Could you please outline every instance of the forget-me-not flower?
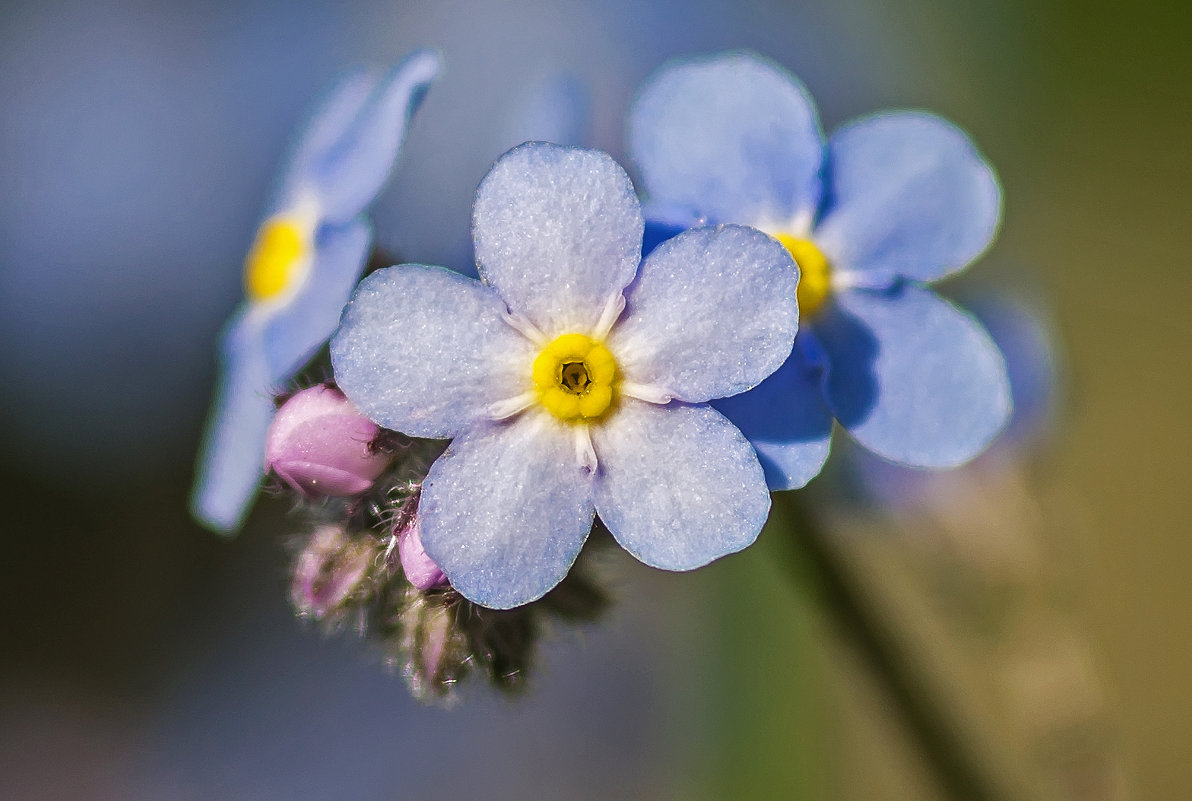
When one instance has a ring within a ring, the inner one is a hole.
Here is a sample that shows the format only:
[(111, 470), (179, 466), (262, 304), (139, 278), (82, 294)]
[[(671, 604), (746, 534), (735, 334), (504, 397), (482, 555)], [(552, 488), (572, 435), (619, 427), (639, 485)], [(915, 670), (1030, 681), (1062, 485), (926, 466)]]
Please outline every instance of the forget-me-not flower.
[(565, 576), (587, 537), (596, 513), (621, 545), (646, 564), (670, 570), (692, 569), (753, 543), (769, 513), (769, 493), (757, 457), (742, 433), (706, 402), (756, 386), (788, 357), (797, 328), (796, 273), (786, 249), (760, 231), (733, 225), (684, 232), (641, 259), (643, 220), (633, 186), (622, 168), (602, 152), (530, 142), (503, 155), (481, 183), (473, 209), (473, 238), (480, 282), (435, 266), (403, 265), (375, 272), (360, 284), (330, 345), (336, 381), (352, 402), (378, 424), (413, 436), (454, 439), (424, 481), (418, 513), (424, 550), (466, 598), (488, 607), (510, 608), (543, 596)]
[(773, 235), (788, 248), (801, 269), (798, 297), (803, 325), (789, 361), (757, 390), (717, 404), (758, 449), (772, 489), (800, 487), (818, 472), (827, 456), (833, 417), (866, 448), (892, 461), (922, 467), (954, 467), (978, 454), (1004, 425), (1012, 407), (1002, 356), (979, 324), (925, 286), (963, 268), (989, 246), (999, 222), (1002, 197), (993, 171), (961, 130), (933, 114), (910, 111), (882, 112), (846, 124), (825, 141), (805, 87), (779, 67), (749, 54), (729, 54), (666, 66), (646, 83), (635, 103), (630, 120), (631, 152), (640, 168), (651, 220), (678, 226), (731, 222), (754, 226)]
[(382, 80), (361, 71), (344, 79), (299, 138), (245, 264), (245, 300), (225, 329), (220, 346), (221, 377), (209, 419), (192, 499), (192, 511), (198, 520), (217, 531), (228, 532), (239, 529), (264, 474), (264, 442), (274, 412), (273, 393), (301, 369), (334, 332), (341, 312), (365, 266), (373, 234), (362, 214), (388, 180), (410, 119), (440, 67), (438, 54), (421, 50), (407, 58)]

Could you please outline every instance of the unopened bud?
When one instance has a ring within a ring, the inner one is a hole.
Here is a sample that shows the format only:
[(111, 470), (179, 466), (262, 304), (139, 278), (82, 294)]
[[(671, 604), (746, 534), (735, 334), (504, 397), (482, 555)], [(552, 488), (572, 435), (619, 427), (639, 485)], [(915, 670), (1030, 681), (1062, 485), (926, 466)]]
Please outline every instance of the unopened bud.
[(405, 656), (403, 671), (412, 693), (421, 700), (449, 699), (452, 689), (470, 669), (473, 661), (469, 654), (467, 637), (456, 621), (461, 600), (452, 594), (427, 594), (409, 591), (402, 614), (403, 639), (400, 647)]
[(403, 571), (408, 581), (418, 590), (427, 590), (447, 584), (447, 576), (426, 553), (421, 542), (419, 517), (415, 516), (411, 522), (398, 535), (398, 552)]
[(391, 456), (370, 447), (380, 432), (379, 427), (359, 412), (337, 388), (320, 385), (299, 392), (287, 400), (278, 411), (269, 429), (266, 446), (266, 462), (269, 468), (295, 490), (307, 497), (356, 495), (367, 490), (388, 465)]
[(354, 598), (361, 594), (377, 552), (376, 542), (370, 538), (351, 538), (338, 526), (319, 527), (297, 559), (291, 589), (292, 602), (299, 612), (321, 620), (342, 609)]

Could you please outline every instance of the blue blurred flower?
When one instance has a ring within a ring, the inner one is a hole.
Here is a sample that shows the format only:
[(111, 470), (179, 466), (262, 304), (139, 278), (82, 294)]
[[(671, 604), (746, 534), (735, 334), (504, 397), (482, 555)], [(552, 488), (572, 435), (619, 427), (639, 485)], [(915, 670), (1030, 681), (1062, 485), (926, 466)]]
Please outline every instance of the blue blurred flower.
[(696, 224), (733, 222), (751, 225), (772, 234), (788, 248), (800, 267), (799, 304), (804, 323), (789, 361), (756, 390), (716, 404), (755, 444), (772, 489), (799, 488), (818, 473), (828, 454), (833, 417), (869, 450), (896, 462), (925, 468), (959, 465), (979, 453), (1005, 424), (1012, 406), (1002, 356), (978, 323), (924, 286), (964, 268), (990, 244), (999, 223), (1001, 200), (995, 174), (960, 129), (925, 112), (898, 111), (875, 114), (846, 124), (825, 141), (805, 87), (779, 67), (750, 54), (728, 54), (665, 66), (646, 83), (630, 114), (630, 145), (650, 201), (645, 211), (652, 228), (679, 230)]
[(440, 68), (439, 56), (427, 50), (414, 53), (381, 80), (362, 71), (344, 78), (299, 138), (245, 264), (246, 299), (225, 329), (220, 348), (221, 376), (209, 420), (191, 501), (194, 517), (216, 531), (229, 532), (240, 528), (263, 474), (265, 437), (274, 412), (273, 394), (311, 359), (335, 329), (341, 312), (365, 266), (372, 238), (371, 227), (361, 215), (389, 178), (409, 121)]
[(454, 438), (423, 484), (419, 512), (424, 550), (465, 597), (489, 607), (508, 608), (539, 598), (564, 578), (589, 533), (596, 512), (621, 545), (646, 564), (673, 570), (689, 570), (753, 543), (766, 517), (770, 503), (762, 468), (742, 433), (705, 402), (754, 387), (787, 358), (797, 329), (796, 277), (785, 249), (768, 236), (737, 225), (681, 233), (641, 260), (643, 220), (634, 188), (621, 167), (603, 152), (531, 143), (514, 149), (498, 160), (478, 189), (473, 215), (473, 240), (482, 283), (440, 268), (408, 264), (376, 272), (361, 283), (330, 346), (337, 383), (355, 405), (380, 425), (417, 437)]
[[(986, 327), (1005, 358), (1013, 401), (1013, 412), (1008, 424), (984, 454), (946, 481), (934, 473), (910, 469), (878, 459), (860, 450), (849, 453), (847, 476), (866, 498), (890, 507), (913, 505), (923, 501), (946, 503), (952, 499), (942, 497), (965, 483), (989, 483), (994, 468), (1021, 464), (1031, 450), (1039, 447), (1051, 430), (1056, 397), (1057, 357), (1054, 341), (1044, 315), (1038, 308), (1008, 294), (986, 290), (969, 294), (965, 299), (974, 316)], [(989, 470), (974, 470), (988, 465)]]

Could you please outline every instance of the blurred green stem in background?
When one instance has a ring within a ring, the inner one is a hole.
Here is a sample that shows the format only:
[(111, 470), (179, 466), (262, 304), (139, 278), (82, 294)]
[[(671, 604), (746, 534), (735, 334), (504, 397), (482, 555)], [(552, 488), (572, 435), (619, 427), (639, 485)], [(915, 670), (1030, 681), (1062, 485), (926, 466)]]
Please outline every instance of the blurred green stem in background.
[[(824, 730), (831, 725), (826, 717), (824, 660), (811, 611), (782, 572), (774, 569), (772, 549), (754, 546), (722, 562), (702, 576), (694, 590), (706, 624), (689, 635), (704, 640), (691, 645), (702, 655), (696, 666), (698, 697), (685, 697), (684, 702), (698, 705), (686, 736), (698, 739), (688, 751), (699, 755), (700, 762), (676, 798), (816, 801), (827, 798), (832, 766), (826, 763)], [(762, 542), (786, 536), (786, 527), (774, 514)]]
[(929, 666), (929, 662), (910, 651), (895, 622), (849, 563), (841, 538), (823, 527), (800, 493), (777, 493), (771, 520), (773, 530), (764, 538), (767, 554), (785, 570), (805, 604), (822, 616), (834, 634), (857, 653), (868, 672), (877, 680), (894, 713), (911, 736), (946, 796), (964, 801), (1017, 801), (1037, 796), (1004, 760), (998, 758), (975, 739), (972, 725), (947, 700)]

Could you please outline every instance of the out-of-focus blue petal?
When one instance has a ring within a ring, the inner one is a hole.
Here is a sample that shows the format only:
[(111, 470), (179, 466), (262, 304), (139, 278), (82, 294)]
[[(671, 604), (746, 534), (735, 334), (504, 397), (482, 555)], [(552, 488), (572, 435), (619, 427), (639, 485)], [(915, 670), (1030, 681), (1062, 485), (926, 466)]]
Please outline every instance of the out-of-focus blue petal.
[(296, 202), (304, 190), (312, 192), (311, 179), (319, 160), (347, 135), (350, 127), (357, 119), (377, 85), (377, 77), (364, 70), (358, 70), (343, 77), (320, 106), (316, 108), (307, 125), (293, 146), (286, 171), (279, 182), (280, 189), (270, 209), (269, 215), (275, 213)]
[[(715, 401), (712, 405), (738, 427), (754, 447), (765, 473), (770, 490), (800, 489), (820, 472), (829, 454), (833, 417), (825, 402), (822, 386), (822, 370), (810, 364), (798, 340), (791, 354), (783, 365), (759, 386), (745, 393)], [(812, 335), (810, 330), (802, 330), (798, 337), (802, 339)]]
[(530, 142), (508, 152), (499, 159), (479, 185), (473, 211), (473, 238), (480, 275), (500, 292), (512, 312), (524, 316), (549, 336), (591, 330), (600, 319), (608, 301), (630, 283), (639, 266), (644, 223), (636, 194), (626, 172), (604, 152)]
[(659, 244), (689, 229), (702, 226), (706, 223), (689, 210), (654, 202), (647, 202), (642, 207), (645, 225), (642, 248), (643, 258), (648, 257)]
[(647, 218), (645, 224), (642, 249), (644, 257), (648, 257), (659, 245), (693, 226), (685, 225), (662, 221), (654, 221)]
[(826, 184), (828, 196), (815, 237), (825, 254), (837, 269), (932, 281), (965, 267), (989, 245), (997, 231), (1001, 208), (1001, 190), (992, 169), (962, 130), (940, 118), (924, 112), (884, 112), (857, 120), (839, 129), (830, 137)]
[(432, 467), (424, 484), (419, 507), (422, 542), (428, 556), (445, 571), (455, 589), (472, 601), (493, 608), (510, 608), (538, 599), (562, 580), (577, 556), (591, 528), (594, 512), (591, 496), (592, 477), (576, 460), (574, 429), (541, 412), (529, 412), (505, 423), (483, 424), (458, 436)]
[(191, 499), (192, 514), (200, 523), (217, 532), (227, 534), (237, 531), (241, 526), (264, 474), (264, 448), (267, 430), (274, 414), (273, 396), (260, 342), (259, 320), (243, 312), (229, 326), (221, 347), (221, 377), (208, 420)]
[(980, 453), (1008, 421), (1012, 405), (1004, 360), (989, 336), (975, 320), (925, 288), (905, 283), (883, 293), (852, 290), (841, 291), (815, 322), (815, 331), (828, 355), (830, 365), (826, 383), (827, 400), (838, 420), (863, 446), (888, 459), (913, 466), (940, 468), (960, 465)]
[(605, 424), (592, 427), (591, 435), (598, 462), (595, 490), (596, 508), (605, 525), (624, 548), (647, 565), (669, 570), (690, 570), (752, 544), (767, 518), (770, 500), (763, 473), (753, 450), (738, 429), (708, 405), (678, 405), (656, 406), (625, 397), (620, 408)]
[(773, 238), (755, 229), (734, 225), (689, 230), (660, 245), (642, 264), (638, 276), (625, 293), (627, 306), (607, 339), (626, 380), (663, 390), (668, 396), (689, 402), (700, 402), (736, 394), (756, 386), (783, 363), (789, 354), (799, 324), (796, 301), (797, 270), (789, 252)]
[(529, 341), (504, 321), (504, 303), (493, 289), (444, 268), (402, 265), (377, 271), (364, 279), (344, 312), (340, 328), (331, 341), (331, 356), (337, 384), (358, 409), (379, 425), (414, 436), (436, 438), (452, 437), (485, 415), (491, 405), (520, 395), (532, 388), (531, 367), (536, 351)]
[(631, 111), (629, 125), (630, 152), (640, 169), (644, 190), (651, 200), (688, 208), (712, 222), (738, 222), (772, 229), (784, 227), (796, 218), (811, 219), (821, 197), (819, 171), (823, 157), (823, 138), (813, 103), (801, 83), (783, 69), (750, 53), (736, 53), (680, 62), (661, 68), (644, 86)]
[(343, 136), (311, 162), (310, 181), (324, 219), (334, 223), (345, 222), (357, 216), (378, 194), (392, 171), (409, 123), (441, 67), (441, 58), (435, 51), (423, 50), (411, 54), (380, 83)]
[(1004, 356), (1008, 372), (1014, 407), (1009, 425), (997, 442), (1002, 443), (1007, 441), (1022, 442), (1041, 434), (1049, 425), (1053, 411), (1057, 369), (1055, 348), (1052, 335), (1040, 313), (1022, 300), (1003, 294), (986, 292), (965, 298), (967, 307), (984, 325)]
[(371, 239), (371, 229), (364, 221), (358, 220), (342, 227), (325, 227), (319, 230), (315, 255), (310, 274), (290, 304), (280, 309), (264, 323), (263, 344), (270, 382), (283, 385), (325, 344), (338, 325), (342, 311), (350, 298), (367, 261)]
[(528, 141), (550, 142), (563, 145), (581, 146), (587, 144), (591, 133), (591, 99), (587, 87), (574, 76), (563, 74), (548, 76), (533, 83), (515, 100), (503, 130), (502, 151)]

